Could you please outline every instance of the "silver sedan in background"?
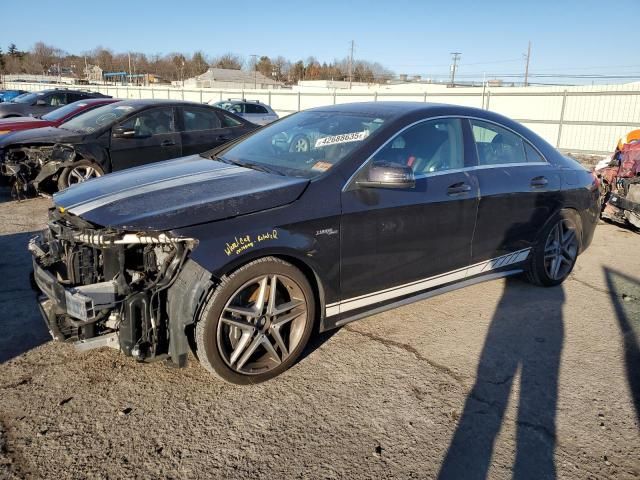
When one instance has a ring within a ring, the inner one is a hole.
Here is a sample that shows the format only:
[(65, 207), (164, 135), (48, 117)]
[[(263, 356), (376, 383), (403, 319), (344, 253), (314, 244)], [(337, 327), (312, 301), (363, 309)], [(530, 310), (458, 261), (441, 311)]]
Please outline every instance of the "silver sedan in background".
[(238, 100), (232, 99), (216, 102), (212, 101), (208, 103), (212, 105), (224, 109), (242, 117), (248, 121), (258, 125), (264, 125), (272, 122), (278, 120), (279, 116), (275, 112), (270, 106), (256, 100), (255, 101), (243, 99)]

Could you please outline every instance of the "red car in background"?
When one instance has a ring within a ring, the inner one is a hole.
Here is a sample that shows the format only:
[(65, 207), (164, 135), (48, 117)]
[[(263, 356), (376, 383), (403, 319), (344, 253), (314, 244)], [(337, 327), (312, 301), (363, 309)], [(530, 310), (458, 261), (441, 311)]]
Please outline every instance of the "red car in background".
[(47, 127), (57, 127), (61, 124), (82, 113), (104, 105), (120, 101), (121, 100), (110, 98), (92, 98), (74, 102), (56, 109), (46, 114), (39, 118), (29, 116), (0, 119), (0, 135), (11, 133), (16, 131)]

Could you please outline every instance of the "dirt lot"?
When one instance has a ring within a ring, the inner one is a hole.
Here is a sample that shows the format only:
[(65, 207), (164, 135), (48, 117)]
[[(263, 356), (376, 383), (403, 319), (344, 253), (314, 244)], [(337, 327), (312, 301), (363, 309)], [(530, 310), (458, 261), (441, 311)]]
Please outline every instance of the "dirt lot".
[(571, 278), (561, 288), (537, 289), (515, 279), (481, 284), (365, 319), (315, 341), (303, 360), (280, 378), (258, 386), (234, 387), (213, 379), (192, 357), (186, 370), (169, 369), (162, 363), (141, 365), (111, 349), (77, 354), (70, 345), (51, 343), (38, 314), (27, 277), (30, 261), (25, 245), (31, 232), (43, 227), (48, 200), (38, 199), (20, 203), (9, 202), (5, 195), (0, 206), (0, 478), (404, 478), (466, 478), (640, 478), (640, 347), (640, 236), (612, 225), (599, 225), (593, 246), (581, 257)]

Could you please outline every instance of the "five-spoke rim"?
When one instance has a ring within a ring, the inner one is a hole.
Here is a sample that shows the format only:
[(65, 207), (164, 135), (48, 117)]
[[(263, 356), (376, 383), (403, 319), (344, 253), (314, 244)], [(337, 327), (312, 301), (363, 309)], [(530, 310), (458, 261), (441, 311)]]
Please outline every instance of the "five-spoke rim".
[(260, 374), (275, 368), (287, 359), (300, 343), (308, 320), (307, 306), (301, 287), (292, 279), (283, 275), (269, 274), (254, 278), (237, 289), (226, 304), (219, 319), (217, 330), (217, 342), (220, 355), (226, 364), (236, 372), (244, 374)]
[(553, 280), (560, 280), (570, 273), (578, 253), (578, 240), (575, 228), (571, 223), (566, 220), (562, 220), (555, 225), (549, 234), (545, 245), (544, 256), (544, 264), (547, 275)]
[(68, 178), (68, 183), (71, 184), (79, 183), (83, 182), (92, 178), (99, 177), (100, 173), (93, 167), (89, 166), (78, 166), (72, 168), (69, 173)]

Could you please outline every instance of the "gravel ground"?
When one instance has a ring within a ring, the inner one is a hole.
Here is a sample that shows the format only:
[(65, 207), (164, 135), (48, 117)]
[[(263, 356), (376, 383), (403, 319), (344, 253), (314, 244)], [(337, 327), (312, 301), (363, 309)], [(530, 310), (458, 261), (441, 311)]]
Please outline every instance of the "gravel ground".
[(563, 286), (551, 289), (533, 288), (517, 279), (485, 283), (364, 319), (316, 340), (299, 363), (279, 378), (258, 386), (235, 387), (212, 378), (192, 357), (186, 369), (171, 369), (160, 363), (141, 365), (111, 349), (77, 354), (70, 345), (51, 343), (37, 311), (27, 277), (30, 259), (24, 246), (31, 233), (44, 225), (49, 199), (10, 202), (4, 195), (0, 209), (0, 478), (437, 478), (640, 478), (640, 264), (638, 235), (612, 225), (599, 225), (592, 247), (579, 259), (575, 272)]

